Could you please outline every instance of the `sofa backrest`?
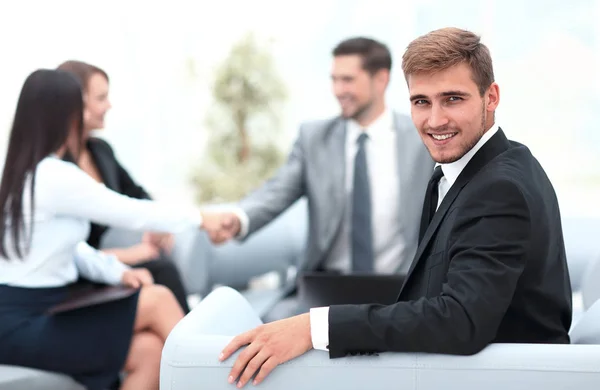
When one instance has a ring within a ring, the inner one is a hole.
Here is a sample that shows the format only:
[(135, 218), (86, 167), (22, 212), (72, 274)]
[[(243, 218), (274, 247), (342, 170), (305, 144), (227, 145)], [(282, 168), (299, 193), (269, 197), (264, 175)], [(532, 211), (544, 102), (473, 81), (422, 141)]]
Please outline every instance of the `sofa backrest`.
[(595, 344), (600, 345), (600, 300), (597, 300), (581, 317), (571, 330), (570, 332), (571, 344)]

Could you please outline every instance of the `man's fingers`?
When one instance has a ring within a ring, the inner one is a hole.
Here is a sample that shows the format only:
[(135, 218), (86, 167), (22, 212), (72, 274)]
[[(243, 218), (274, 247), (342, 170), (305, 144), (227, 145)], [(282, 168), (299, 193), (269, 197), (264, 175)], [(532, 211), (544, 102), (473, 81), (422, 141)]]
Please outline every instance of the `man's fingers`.
[(218, 231), (211, 230), (207, 230), (208, 235), (212, 243), (217, 243), (218, 235)]
[(226, 241), (226, 233), (221, 229), (217, 230), (214, 230), (208, 231), (209, 237), (213, 243), (218, 244), (223, 242)]
[(234, 225), (235, 217), (231, 215), (226, 215), (228, 216), (224, 216), (221, 220), (221, 227), (226, 228), (224, 229), (229, 229)]
[(236, 226), (238, 223), (237, 217), (233, 215), (222, 215), (212, 216), (210, 219), (208, 214), (203, 214), (204, 219), (202, 227), (205, 230), (213, 244), (220, 244), (233, 238), (239, 229)]
[(239, 381), (238, 382), (237, 387), (240, 388), (247, 384), (251, 379), (254, 374), (260, 370), (263, 365), (270, 357), (264, 350), (259, 348), (258, 352), (249, 362), (246, 366)]
[(173, 236), (172, 235), (168, 235), (163, 241), (163, 245), (162, 246), (164, 250), (168, 253), (170, 253), (174, 247), (175, 243), (175, 240)]
[(228, 380), (230, 384), (231, 383), (240, 377), (240, 376), (250, 361), (250, 360), (254, 358), (260, 350), (260, 346), (251, 343), (240, 353), (233, 366), (230, 372)]
[(218, 237), (219, 243), (227, 241), (231, 239), (232, 237), (232, 236), (229, 230), (221, 230), (219, 233)]
[(253, 384), (256, 385), (260, 384), (273, 370), (278, 364), (276, 358), (273, 356), (271, 356), (263, 363), (261, 367), (259, 372), (255, 378)]
[(251, 332), (247, 332), (237, 336), (233, 338), (230, 342), (222, 351), (221, 355), (220, 355), (218, 360), (223, 361), (227, 359), (235, 352), (244, 345), (248, 345), (251, 341)]
[(216, 231), (212, 231), (208, 232), (209, 236), (210, 239), (213, 244), (220, 244), (231, 239), (232, 237), (231, 233), (225, 230), (218, 230)]
[(245, 386), (255, 374), (254, 384), (260, 384), (278, 365), (301, 355), (312, 348), (312, 341), (310, 335), (310, 319), (308, 313), (272, 323), (262, 325), (253, 330), (233, 339), (225, 349), (220, 357), (221, 361), (228, 357), (236, 350), (244, 344), (251, 343), (239, 355), (235, 362), (228, 378), (230, 384), (235, 382), (239, 377), (238, 388)]

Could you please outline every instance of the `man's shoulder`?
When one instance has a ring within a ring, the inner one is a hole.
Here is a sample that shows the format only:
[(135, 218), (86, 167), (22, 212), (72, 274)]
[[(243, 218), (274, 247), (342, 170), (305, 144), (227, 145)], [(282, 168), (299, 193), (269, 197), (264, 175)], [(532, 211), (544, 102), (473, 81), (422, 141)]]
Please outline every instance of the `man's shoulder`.
[[(303, 132), (316, 133), (326, 131), (330, 129), (335, 125), (344, 123), (344, 118), (340, 115), (330, 117), (314, 119), (303, 121), (300, 125), (300, 131)], [(410, 116), (398, 111), (390, 111), (392, 118), (394, 127), (404, 131), (409, 131), (416, 134), (415, 127)]]
[(394, 123), (394, 125), (398, 128), (406, 131), (410, 131), (415, 132), (416, 130), (412, 118), (408, 115), (395, 110), (391, 112)]
[(343, 122), (343, 117), (339, 116), (330, 117), (326, 118), (314, 119), (304, 121), (300, 124), (300, 128), (301, 132), (316, 132), (325, 131), (330, 128), (334, 125)]
[(502, 197), (504, 191), (511, 189), (517, 190), (520, 192), (528, 192), (527, 188), (531, 186), (533, 178), (542, 179), (541, 183), (547, 179), (544, 169), (526, 146), (516, 142), (510, 141), (510, 147), (498, 155), (483, 166), (472, 180), (469, 187), (476, 192), (480, 192), (485, 188), (496, 188), (500, 190), (493, 194)]
[(542, 169), (537, 160), (526, 145), (513, 141), (509, 141), (510, 146), (503, 152), (490, 161), (485, 168), (489, 171), (488, 174), (512, 177), (519, 172), (530, 173), (533, 166), (536, 168)]

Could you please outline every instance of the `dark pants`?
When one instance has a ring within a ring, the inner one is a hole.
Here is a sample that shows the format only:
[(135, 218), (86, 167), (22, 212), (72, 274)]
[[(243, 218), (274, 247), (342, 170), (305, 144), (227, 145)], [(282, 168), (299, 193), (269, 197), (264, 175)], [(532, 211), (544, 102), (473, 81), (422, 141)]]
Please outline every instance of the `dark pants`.
[(155, 283), (167, 287), (172, 291), (183, 310), (186, 315), (190, 310), (187, 301), (187, 294), (182, 281), (179, 271), (174, 262), (165, 256), (155, 260), (153, 260), (135, 265), (134, 268), (146, 268), (151, 273)]

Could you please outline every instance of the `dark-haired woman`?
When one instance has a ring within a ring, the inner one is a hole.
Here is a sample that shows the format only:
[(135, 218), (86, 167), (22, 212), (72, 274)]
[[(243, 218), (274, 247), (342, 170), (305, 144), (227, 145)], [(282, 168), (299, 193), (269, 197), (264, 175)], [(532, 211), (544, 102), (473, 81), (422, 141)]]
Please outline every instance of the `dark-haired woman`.
[[(28, 77), (21, 91), (11, 131), (0, 189), (0, 294), (0, 364), (18, 365), (68, 374), (91, 390), (104, 389), (112, 385), (123, 370), (127, 373), (120, 389), (158, 389), (160, 355), (166, 336), (184, 315), (172, 292), (163, 286), (153, 285), (150, 273), (144, 269), (133, 269), (120, 262), (113, 256), (99, 252), (86, 243), (91, 221), (118, 227), (148, 231), (174, 232), (203, 224), (201, 214), (198, 210), (179, 210), (175, 207), (147, 200), (134, 199), (113, 192), (91, 178), (74, 164), (61, 160), (67, 151), (77, 156), (81, 147), (83, 128), (83, 102), (81, 84), (68, 72), (52, 70), (38, 70)], [(130, 297), (53, 315), (48, 314), (48, 309), (65, 300), (70, 286), (80, 275), (95, 282), (113, 285), (121, 284), (141, 289)]]
[[(112, 190), (129, 197), (140, 199), (152, 199), (147, 191), (135, 181), (118, 160), (109, 143), (100, 138), (92, 136), (92, 131), (103, 129), (105, 125), (104, 117), (111, 106), (109, 99), (109, 78), (107, 73), (99, 67), (80, 61), (70, 60), (61, 64), (57, 69), (69, 72), (78, 79), (82, 87), (84, 95), (84, 128), (81, 152), (76, 162), (79, 167), (91, 177), (103, 184)], [(136, 268), (144, 268), (149, 270), (156, 284), (164, 285), (172, 291), (186, 314), (190, 311), (187, 301), (187, 294), (178, 269), (169, 254), (174, 241), (171, 234), (151, 232), (144, 232), (141, 241), (132, 246), (121, 248), (102, 248), (103, 252), (113, 254), (122, 262)], [(100, 249), (100, 244), (103, 237), (108, 230), (108, 226), (92, 223), (87, 241), (92, 247)], [(66, 156), (66, 160), (73, 160), (72, 156)]]

